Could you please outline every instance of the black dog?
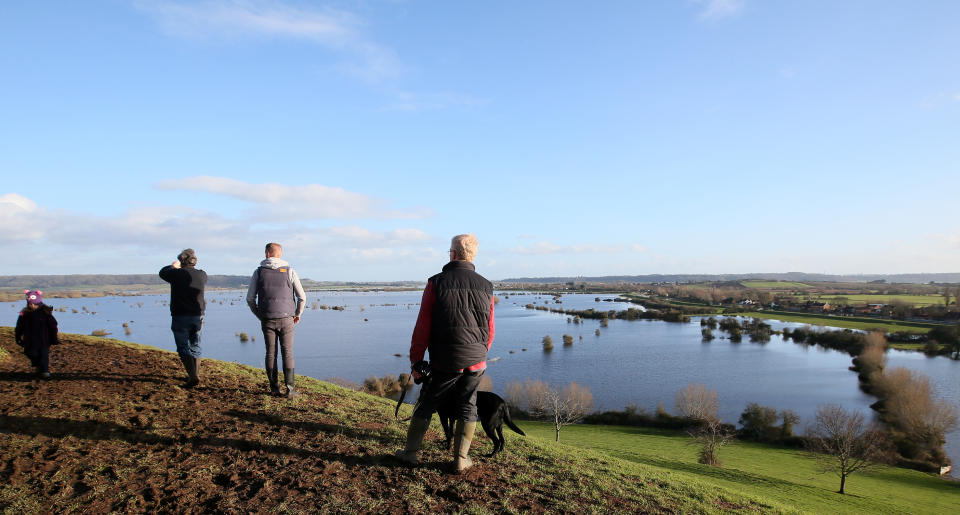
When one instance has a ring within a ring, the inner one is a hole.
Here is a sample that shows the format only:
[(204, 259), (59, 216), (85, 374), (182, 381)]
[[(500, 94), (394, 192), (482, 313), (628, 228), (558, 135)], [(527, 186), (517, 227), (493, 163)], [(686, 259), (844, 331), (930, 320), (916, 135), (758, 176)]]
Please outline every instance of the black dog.
[[(477, 391), (477, 404), (478, 418), (486, 434), (493, 441), (493, 450), (487, 457), (493, 457), (503, 450), (505, 442), (502, 429), (504, 423), (511, 429), (522, 436), (526, 436), (524, 432), (513, 423), (509, 408), (503, 398), (493, 392), (483, 391)], [(445, 445), (448, 450), (452, 448), (453, 436), (453, 422), (456, 417), (456, 413), (452, 406), (447, 405), (438, 410), (438, 414), (445, 433), (446, 440)]]
[[(511, 429), (522, 436), (526, 435), (512, 420), (509, 409), (505, 401), (498, 395), (492, 392), (477, 391), (477, 406), (478, 418), (485, 432), (493, 443), (493, 450), (487, 457), (492, 457), (503, 450), (505, 442), (502, 430), (504, 422)], [(453, 436), (453, 424), (456, 414), (452, 406), (448, 405), (441, 407), (437, 412), (446, 437), (445, 445), (448, 450), (452, 448)], [(418, 384), (430, 382), (431, 372), (429, 366), (425, 361), (414, 363), (413, 367), (421, 377), (413, 381)], [(395, 416), (399, 416), (399, 411), (410, 385), (406, 383), (403, 387), (395, 409)]]

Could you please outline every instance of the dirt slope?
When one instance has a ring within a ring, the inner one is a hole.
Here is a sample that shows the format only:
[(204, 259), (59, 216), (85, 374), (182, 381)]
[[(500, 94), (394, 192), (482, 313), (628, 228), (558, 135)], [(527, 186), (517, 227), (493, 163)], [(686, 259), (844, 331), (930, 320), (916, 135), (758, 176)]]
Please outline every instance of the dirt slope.
[[(0, 506), (6, 512), (75, 511), (104, 513), (109, 511), (220, 512), (371, 512), (384, 513), (482, 511), (499, 512), (680, 512), (758, 507), (717, 496), (692, 502), (690, 493), (654, 477), (642, 477), (613, 459), (569, 455), (510, 434), (506, 454), (492, 460), (478, 458), (476, 467), (461, 477), (448, 472), (450, 453), (439, 448), (440, 431), (429, 432), (422, 466), (414, 469), (400, 465), (389, 456), (402, 445), (406, 425), (395, 422), (389, 402), (318, 381), (298, 377), (304, 395), (293, 401), (268, 397), (263, 372), (230, 363), (207, 361), (202, 366), (203, 385), (195, 390), (182, 389), (183, 375), (176, 354), (100, 338), (66, 335), (52, 353), (52, 381), (34, 380), (27, 361), (13, 342), (11, 328), (0, 328), (0, 346), (10, 353), (0, 361)], [(490, 451), (490, 442), (478, 435), (473, 455)]]

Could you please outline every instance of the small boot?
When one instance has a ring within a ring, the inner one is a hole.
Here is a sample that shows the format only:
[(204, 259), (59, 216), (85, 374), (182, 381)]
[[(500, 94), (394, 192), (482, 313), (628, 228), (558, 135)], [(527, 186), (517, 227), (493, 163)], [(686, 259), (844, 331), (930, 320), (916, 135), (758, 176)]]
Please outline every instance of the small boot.
[(457, 473), (461, 473), (467, 470), (473, 466), (473, 462), (469, 457), (469, 451), (477, 424), (476, 421), (468, 422), (457, 420), (455, 429), (454, 456), (454, 467)]
[(179, 355), (180, 359), (184, 367), (184, 369), (187, 375), (187, 380), (183, 387), (187, 388), (191, 388), (196, 385), (193, 382), (193, 378), (194, 374), (192, 370), (193, 368), (193, 358), (189, 356)]
[(276, 367), (271, 368), (267, 368), (266, 373), (268, 377), (271, 395), (277, 397), (281, 396), (278, 379), (278, 371)]
[(398, 451), (395, 455), (399, 460), (410, 465), (418, 465), (418, 453), (422, 445), (422, 441), (429, 426), (431, 420), (420, 418), (415, 416), (411, 418), (404, 450)]
[(286, 398), (291, 399), (300, 395), (295, 391), (294, 386), (294, 369), (290, 368), (289, 370), (285, 368), (284, 371), (285, 385), (286, 383), (287, 391)]

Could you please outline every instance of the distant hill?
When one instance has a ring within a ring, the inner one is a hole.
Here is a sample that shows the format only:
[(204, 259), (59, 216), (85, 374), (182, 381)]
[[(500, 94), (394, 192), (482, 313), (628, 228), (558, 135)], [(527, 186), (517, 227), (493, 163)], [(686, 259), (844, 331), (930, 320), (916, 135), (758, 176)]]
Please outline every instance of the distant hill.
[[(156, 274), (134, 274), (120, 275), (98, 274), (76, 274), (72, 275), (26, 275), (0, 276), (0, 289), (74, 289), (133, 286), (163, 286), (167, 284)], [(207, 286), (213, 288), (239, 288), (245, 286), (249, 281), (249, 276), (227, 275), (209, 275)]]
[[(26, 275), (0, 276), (0, 290), (45, 289), (86, 289), (162, 287), (168, 285), (156, 274), (132, 274), (120, 275), (98, 274), (75, 274), (71, 275)], [(406, 281), (384, 282), (362, 282), (316, 281), (306, 278), (301, 278), (303, 286), (308, 289), (335, 288), (364, 288), (401, 289), (422, 288), (425, 282)], [(250, 275), (209, 275), (207, 286), (211, 288), (245, 288), (249, 283)]]
[(877, 274), (839, 275), (804, 273), (800, 272), (782, 273), (717, 274), (659, 274), (624, 276), (609, 276), (545, 277), (535, 278), (527, 277), (502, 279), (497, 282), (504, 282), (538, 284), (575, 282), (615, 283), (702, 282), (752, 280), (775, 280), (797, 282), (858, 282), (885, 281), (889, 283), (901, 283), (924, 284), (931, 282), (944, 283), (960, 283), (960, 273)]

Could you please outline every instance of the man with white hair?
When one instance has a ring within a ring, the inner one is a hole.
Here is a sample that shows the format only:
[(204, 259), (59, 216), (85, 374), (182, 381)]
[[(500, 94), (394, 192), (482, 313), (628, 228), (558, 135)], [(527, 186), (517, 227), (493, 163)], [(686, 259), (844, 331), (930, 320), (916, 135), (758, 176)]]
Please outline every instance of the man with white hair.
[[(414, 377), (418, 379), (424, 371), (429, 370), (430, 378), (423, 386), (409, 426), (405, 449), (397, 453), (398, 459), (413, 465), (418, 463), (417, 455), (433, 414), (441, 405), (454, 404), (457, 416), (454, 435), (454, 469), (459, 473), (471, 468), (472, 462), (468, 455), (477, 422), (477, 390), (486, 366), (486, 357), (495, 334), (493, 288), (491, 283), (475, 271), (474, 260), (479, 243), (473, 234), (462, 234), (452, 238), (449, 254), (450, 261), (442, 268), (442, 272), (428, 279), (411, 343), (410, 358)], [(427, 350), (430, 356), (429, 365), (423, 360)]]

